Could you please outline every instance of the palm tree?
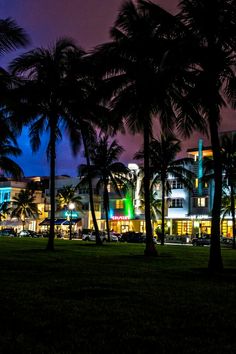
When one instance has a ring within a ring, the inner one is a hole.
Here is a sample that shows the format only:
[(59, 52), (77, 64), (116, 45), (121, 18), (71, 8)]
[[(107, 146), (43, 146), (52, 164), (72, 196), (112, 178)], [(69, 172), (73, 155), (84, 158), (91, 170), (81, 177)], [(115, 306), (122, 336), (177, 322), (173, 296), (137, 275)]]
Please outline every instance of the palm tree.
[(9, 210), (9, 202), (4, 202), (0, 204), (0, 221), (2, 221), (2, 219), (5, 219), (7, 214), (8, 214)]
[[(0, 170), (4, 172), (7, 175), (13, 176), (14, 178), (18, 179), (23, 176), (23, 172), (20, 166), (8, 156), (12, 156), (17, 157), (21, 154), (21, 150), (16, 146), (16, 142), (15, 139), (11, 140), (9, 137), (3, 137), (0, 141)], [(1, 134), (4, 136), (4, 132)]]
[[(109, 198), (108, 185), (111, 184), (115, 190), (118, 195), (122, 195), (121, 194), (120, 186), (124, 186), (125, 182), (127, 182), (126, 176), (128, 172), (128, 170), (124, 164), (117, 161), (124, 150), (114, 139), (110, 144), (107, 136), (108, 135), (100, 136), (100, 137), (90, 148), (90, 154), (91, 164), (90, 169), (92, 178), (98, 179), (97, 186), (97, 190), (103, 189), (103, 204), (105, 212), (107, 233), (108, 233), (108, 241), (110, 241), (109, 216)], [(81, 166), (81, 172), (88, 174), (88, 166)]]
[(0, 55), (2, 55), (20, 47), (23, 47), (29, 43), (29, 39), (27, 35), (23, 29), (17, 25), (17, 24), (13, 19), (9, 18), (5, 19), (0, 19)]
[(68, 131), (73, 131), (73, 126), (66, 108), (65, 102), (68, 96), (68, 87), (67, 80), (69, 60), (71, 53), (78, 50), (72, 40), (64, 38), (57, 41), (54, 46), (47, 49), (41, 48), (37, 48), (26, 53), (13, 61), (10, 66), (13, 73), (23, 77), (18, 92), (20, 99), (20, 104), (17, 105), (18, 114), (22, 116), (25, 122), (30, 125), (30, 140), (32, 145), (33, 151), (37, 151), (40, 145), (40, 137), (45, 131), (49, 131), (49, 142), (47, 151), (50, 161), (50, 202), (51, 206), (50, 233), (47, 246), (47, 250), (54, 250), (54, 230), (55, 208), (55, 173), (56, 151), (56, 142), (62, 136), (61, 129), (64, 125)]
[(18, 196), (14, 197), (13, 198), (12, 203), (12, 207), (8, 210), (11, 210), (11, 217), (16, 217), (21, 220), (23, 229), (24, 231), (26, 217), (27, 218), (37, 218), (39, 213), (39, 211), (36, 203), (35, 202), (35, 197), (31, 190), (25, 189), (27, 190), (22, 190), (20, 191)]
[(149, 14), (148, 2), (139, 0), (135, 3), (129, 0), (124, 2), (119, 13), (111, 32), (112, 41), (102, 45), (97, 48), (94, 53), (94, 57), (100, 70), (104, 73), (104, 85), (103, 94), (105, 98), (110, 98), (110, 104), (113, 109), (113, 113), (119, 123), (118, 128), (123, 127), (121, 123), (122, 117), (129, 130), (133, 133), (142, 132), (144, 145), (144, 180), (145, 210), (146, 232), (147, 233), (145, 254), (149, 256), (153, 256), (157, 255), (153, 240), (150, 210), (150, 198), (149, 143), (152, 132), (152, 123), (154, 118), (159, 116), (163, 129), (167, 130), (171, 128), (175, 116), (175, 112), (173, 103), (182, 96), (174, 92), (178, 89), (174, 84), (174, 78), (170, 69), (167, 75), (162, 65), (164, 56), (170, 45), (170, 35), (163, 35), (162, 29), (162, 25), (166, 26), (166, 20), (172, 21), (173, 17), (168, 13), (159, 7), (155, 7), (159, 13), (159, 23), (157, 23), (156, 18), (152, 19)]
[[(229, 102), (234, 103), (235, 97), (232, 91), (234, 91), (235, 83), (234, 73), (233, 69), (234, 65), (236, 29), (235, 19), (236, 13), (235, 1), (231, 0), (218, 0), (214, 1), (198, 0), (184, 0), (180, 2), (180, 12), (178, 16), (184, 27), (181, 42), (182, 46), (178, 53), (182, 55), (183, 61), (188, 68), (187, 73), (194, 77), (192, 89), (189, 94), (189, 99), (192, 104), (198, 104), (206, 123), (205, 124), (209, 131), (213, 153), (215, 190), (212, 213), (212, 233), (208, 268), (212, 271), (219, 271), (223, 269), (220, 245), (220, 222), (222, 191), (222, 165), (220, 143), (218, 131), (221, 116), (220, 111), (225, 104), (225, 96)], [(185, 128), (186, 121), (179, 119), (179, 125)], [(192, 129), (188, 123), (189, 133)]]
[[(172, 176), (178, 179), (183, 185), (189, 189), (192, 189), (192, 180), (194, 175), (188, 168), (193, 162), (193, 158), (186, 158), (176, 159), (177, 155), (181, 150), (181, 145), (180, 140), (175, 137), (174, 135), (169, 133), (170, 134), (161, 134), (160, 139), (153, 139), (150, 143), (150, 164), (153, 175), (152, 185), (160, 181), (161, 187), (161, 214), (162, 222), (161, 241), (161, 245), (164, 245), (165, 233), (165, 222), (166, 196), (170, 194), (171, 188), (168, 179), (169, 176)], [(136, 158), (140, 158), (143, 156), (143, 152), (136, 153)]]
[(76, 206), (76, 209), (80, 210), (81, 212), (82, 208), (82, 204), (80, 196), (76, 194), (76, 188), (71, 185), (66, 185), (59, 189), (57, 193), (57, 199), (58, 205), (60, 209), (67, 208), (68, 208), (69, 203), (73, 202)]
[(221, 138), (221, 144), (222, 152), (221, 150), (222, 163), (224, 175), (224, 180), (226, 180), (229, 188), (230, 194), (229, 198), (230, 200), (230, 212), (232, 216), (233, 232), (233, 246), (234, 250), (236, 248), (235, 241), (236, 232), (235, 211), (235, 196), (236, 174), (236, 135), (232, 134), (231, 136), (227, 135), (223, 135)]
[[(97, 94), (99, 83), (93, 61), (89, 55), (86, 55), (85, 51), (78, 46), (75, 50), (69, 53), (68, 62), (68, 69), (66, 79), (66, 104), (70, 118), (69, 134), (73, 152), (75, 156), (83, 144), (86, 163), (90, 167), (89, 147), (91, 141), (92, 143), (96, 137), (95, 127), (104, 128), (108, 129), (106, 122), (110, 119), (109, 110), (101, 103)], [(96, 241), (97, 245), (102, 244), (100, 237), (99, 231), (94, 208), (93, 193), (92, 182), (90, 176), (90, 169), (88, 169), (88, 180), (89, 190), (90, 208), (96, 235)]]
[[(0, 19), (0, 58), (9, 52), (10, 52), (21, 47), (25, 47), (29, 42), (29, 37), (22, 28), (18, 26), (16, 22), (10, 18), (5, 19)], [(10, 103), (9, 96), (9, 90), (14, 82), (12, 77), (4, 68), (0, 67), (0, 98), (1, 96), (0, 119), (1, 132), (12, 132), (12, 125), (16, 122), (12, 121), (9, 124), (9, 119), (6, 113), (8, 113), (6, 106)]]
[[(9, 106), (12, 104), (9, 93), (14, 81), (7, 71), (0, 66), (0, 130), (1, 134), (0, 149), (0, 169), (9, 175), (18, 178), (22, 176), (22, 170), (14, 161), (9, 158), (9, 155), (16, 157), (20, 155), (21, 151), (17, 146), (16, 137), (16, 133), (19, 129), (16, 129), (17, 123), (11, 116), (9, 113)], [(26, 46), (29, 42), (29, 38), (23, 29), (17, 25), (17, 24), (12, 18), (8, 18), (6, 19), (0, 19), (0, 57), (4, 56), (5, 54), (18, 48)]]
[[(150, 195), (150, 210), (151, 218), (152, 222), (159, 220), (161, 216), (161, 201), (158, 196), (155, 190), (155, 187), (156, 183), (152, 183), (152, 181), (151, 180)], [(143, 184), (140, 189), (139, 196), (140, 205), (140, 209), (143, 211), (145, 211), (145, 203), (143, 189)]]
[(82, 211), (82, 204), (80, 196), (76, 193), (76, 188), (71, 185), (67, 185), (69, 186), (64, 186), (60, 189), (58, 190), (57, 197), (56, 196), (59, 209), (67, 209), (69, 214), (69, 209), (70, 211), (69, 238), (71, 241), (72, 237), (72, 211), (75, 207), (76, 210)]

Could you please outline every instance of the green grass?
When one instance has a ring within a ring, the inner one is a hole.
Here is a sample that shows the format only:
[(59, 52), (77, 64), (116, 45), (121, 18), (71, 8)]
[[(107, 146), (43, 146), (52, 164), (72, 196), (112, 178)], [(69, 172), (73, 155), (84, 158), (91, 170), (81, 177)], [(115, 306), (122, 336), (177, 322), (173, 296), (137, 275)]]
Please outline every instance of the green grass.
[(8, 239), (0, 238), (0, 353), (119, 353), (236, 353), (235, 330), (236, 311), (235, 306), (236, 284), (236, 252), (229, 249), (222, 250), (225, 268), (224, 273), (212, 276), (207, 271), (209, 247), (158, 246), (159, 257), (155, 259), (146, 259), (143, 255), (144, 245), (124, 244), (107, 244), (101, 247), (86, 242), (55, 240), (56, 251), (52, 254), (44, 251), (47, 241), (43, 239)]

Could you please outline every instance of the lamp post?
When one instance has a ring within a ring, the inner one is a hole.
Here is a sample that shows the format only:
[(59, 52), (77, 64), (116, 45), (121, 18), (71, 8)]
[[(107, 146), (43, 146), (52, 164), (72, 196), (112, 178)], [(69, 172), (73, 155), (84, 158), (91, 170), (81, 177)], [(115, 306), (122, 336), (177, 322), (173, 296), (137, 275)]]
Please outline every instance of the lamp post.
[(70, 217), (69, 232), (69, 239), (72, 240), (72, 223), (73, 211), (75, 208), (75, 204), (72, 202), (70, 202), (68, 207), (70, 211)]

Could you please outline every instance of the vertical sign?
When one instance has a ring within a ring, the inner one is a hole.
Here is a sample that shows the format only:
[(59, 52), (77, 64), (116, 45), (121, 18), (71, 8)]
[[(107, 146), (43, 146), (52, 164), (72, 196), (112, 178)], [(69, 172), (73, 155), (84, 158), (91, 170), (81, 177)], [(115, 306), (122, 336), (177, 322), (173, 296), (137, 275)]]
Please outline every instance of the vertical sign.
[(199, 195), (202, 195), (202, 180), (201, 180), (203, 176), (203, 140), (201, 139), (199, 139), (198, 146), (198, 191)]

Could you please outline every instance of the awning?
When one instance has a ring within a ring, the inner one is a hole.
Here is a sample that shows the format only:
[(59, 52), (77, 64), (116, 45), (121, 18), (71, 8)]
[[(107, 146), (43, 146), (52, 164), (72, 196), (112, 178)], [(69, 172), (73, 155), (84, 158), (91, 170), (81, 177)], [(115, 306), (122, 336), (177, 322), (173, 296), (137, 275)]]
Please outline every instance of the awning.
[(47, 218), (45, 219), (40, 223), (39, 222), (39, 226), (49, 226), (50, 224), (50, 219)]
[[(70, 221), (66, 219), (58, 218), (59, 219), (55, 219), (54, 224), (54, 225), (58, 226), (59, 225), (70, 225)], [(49, 226), (50, 224), (50, 220), (51, 219), (48, 218), (44, 219), (40, 224), (39, 222), (39, 226)], [(77, 219), (72, 219), (71, 221), (72, 225), (73, 225), (77, 223), (82, 219), (80, 218), (75, 218)]]

